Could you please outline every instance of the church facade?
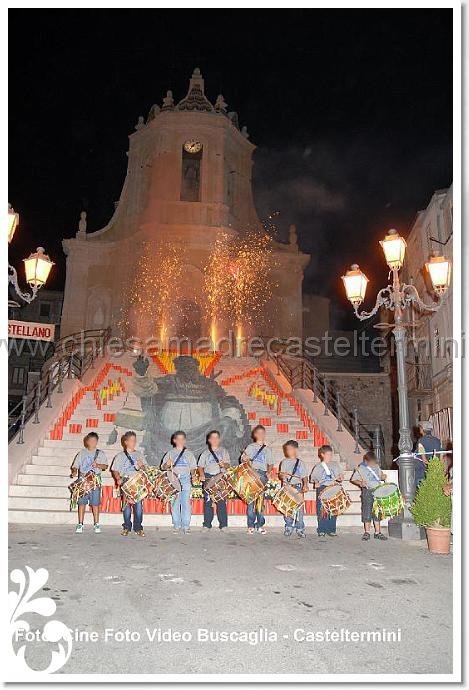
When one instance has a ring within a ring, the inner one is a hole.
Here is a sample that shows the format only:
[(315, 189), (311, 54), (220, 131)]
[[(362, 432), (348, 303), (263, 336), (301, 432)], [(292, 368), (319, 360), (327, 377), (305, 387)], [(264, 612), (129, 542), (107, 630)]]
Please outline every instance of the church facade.
[[(186, 97), (176, 103), (169, 90), (161, 107), (153, 105), (146, 120), (141, 117), (129, 139), (128, 168), (120, 199), (108, 224), (96, 232), (86, 232), (86, 214), (82, 213), (78, 231), (75, 237), (62, 241), (67, 260), (67, 269), (61, 333), (66, 335), (86, 329), (112, 327), (117, 335), (123, 302), (139, 268), (139, 247), (146, 243), (166, 241), (184, 248), (185, 264), (178, 291), (178, 302), (173, 308), (182, 315), (180, 325), (175, 321), (172, 335), (186, 336), (188, 313), (192, 319), (191, 336), (208, 336), (210, 325), (204, 315), (204, 288), (203, 271), (218, 234), (233, 236), (248, 228), (262, 228), (254, 203), (251, 183), (254, 146), (249, 140), (246, 128), (239, 128), (237, 113), (227, 111), (227, 105), (220, 94), (212, 105), (205, 94), (203, 77), (196, 68), (192, 75)], [(302, 280), (309, 256), (298, 251), (295, 228), (291, 228), (289, 243), (272, 242), (272, 293), (265, 308), (269, 313), (268, 325), (249, 335), (273, 335), (283, 338), (302, 335)]]

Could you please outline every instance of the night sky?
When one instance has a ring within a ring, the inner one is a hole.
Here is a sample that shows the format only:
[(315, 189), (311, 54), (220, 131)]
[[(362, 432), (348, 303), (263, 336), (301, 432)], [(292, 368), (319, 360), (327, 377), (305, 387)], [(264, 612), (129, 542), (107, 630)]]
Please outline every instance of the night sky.
[(305, 279), (304, 290), (332, 296), (339, 310), (346, 306), (337, 277), (356, 259), (377, 289), (385, 284), (386, 272), (377, 242), (391, 226), (406, 234), (416, 212), (426, 206), (435, 189), (450, 186), (452, 173), (452, 13), (450, 9), (428, 10), (144, 10), (10, 10), (9, 145), (10, 166), (9, 201), (20, 213), (21, 224), (10, 251), (15, 264), (38, 245), (43, 245), (57, 265), (50, 288), (63, 288), (65, 273), (61, 239), (75, 235), (80, 210), (88, 211), (88, 231), (99, 229), (108, 221), (119, 197), (126, 170), (128, 139), (140, 114), (146, 116), (153, 103), (160, 104), (169, 87), (177, 101), (185, 95), (193, 68), (201, 67), (207, 96), (213, 102), (220, 91), (257, 146), (253, 176), (256, 205), (261, 219), (274, 212), (279, 240), (285, 238), (288, 224), (297, 223), (300, 248), (313, 254)]

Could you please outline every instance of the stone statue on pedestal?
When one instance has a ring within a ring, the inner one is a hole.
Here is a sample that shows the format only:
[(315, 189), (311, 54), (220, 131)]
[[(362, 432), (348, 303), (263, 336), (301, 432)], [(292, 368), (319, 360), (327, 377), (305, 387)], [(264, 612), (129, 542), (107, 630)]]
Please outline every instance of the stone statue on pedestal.
[(234, 396), (229, 396), (225, 391), (214, 379), (204, 376), (199, 370), (197, 360), (191, 356), (177, 356), (174, 361), (175, 372), (161, 377), (150, 377), (147, 372), (149, 364), (148, 358), (139, 357), (134, 365), (137, 375), (134, 380), (134, 394), (141, 399), (141, 414), (134, 410), (128, 412), (124, 409), (117, 414), (116, 422), (117, 426), (126, 426), (131, 422), (134, 428), (144, 431), (143, 443), (148, 463), (157, 465), (170, 446), (171, 434), (180, 429), (187, 433), (187, 447), (198, 456), (206, 447), (206, 436), (213, 428), (221, 432), (223, 446), (229, 451), (232, 464), (237, 464), (241, 452), (249, 441), (250, 428), (244, 408)]
[(79, 222), (78, 227), (77, 237), (81, 237), (86, 236), (87, 226), (87, 216), (86, 211), (82, 211), (80, 214), (80, 218)]
[(289, 239), (290, 247), (294, 249), (297, 249), (298, 245), (298, 241), (296, 228), (297, 227), (293, 224), (289, 226)]

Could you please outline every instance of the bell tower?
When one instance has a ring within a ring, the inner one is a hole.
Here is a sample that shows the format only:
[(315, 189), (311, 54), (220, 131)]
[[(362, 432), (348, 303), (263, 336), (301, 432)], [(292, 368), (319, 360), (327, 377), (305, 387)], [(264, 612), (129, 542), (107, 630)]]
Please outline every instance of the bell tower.
[[(97, 328), (96, 315), (100, 315), (100, 327), (117, 324), (123, 300), (141, 265), (138, 252), (145, 243), (163, 243), (169, 241), (179, 246), (191, 260), (184, 272), (189, 279), (183, 305), (179, 305), (183, 324), (189, 301), (202, 308), (205, 298), (203, 294), (203, 271), (215, 241), (221, 232), (228, 236), (262, 227), (255, 208), (252, 192), (253, 145), (245, 127), (240, 128), (237, 113), (229, 110), (223, 95), (219, 94), (213, 104), (206, 96), (203, 76), (197, 67), (191, 76), (187, 94), (176, 103), (172, 91), (168, 91), (161, 104), (152, 106), (146, 119), (141, 116), (129, 138), (127, 172), (119, 201), (108, 224), (95, 232), (81, 233), (62, 242), (67, 258), (67, 273), (61, 332), (65, 334), (88, 328)], [(297, 246), (274, 243), (279, 281), (287, 282), (284, 296), (274, 297), (276, 313), (282, 303), (288, 312), (283, 323), (290, 323), (290, 335), (302, 332), (301, 285), (303, 269), (309, 258), (299, 252)], [(196, 330), (206, 331), (206, 323), (200, 323)]]

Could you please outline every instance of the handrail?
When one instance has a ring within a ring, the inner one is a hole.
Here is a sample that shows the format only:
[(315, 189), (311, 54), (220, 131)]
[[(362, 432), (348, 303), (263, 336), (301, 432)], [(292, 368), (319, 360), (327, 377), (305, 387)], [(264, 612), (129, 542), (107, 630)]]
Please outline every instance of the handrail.
[(350, 409), (344, 402), (339, 388), (335, 386), (332, 378), (321, 372), (308, 360), (303, 357), (287, 357), (280, 353), (273, 355), (265, 347), (265, 354), (276, 365), (278, 373), (282, 373), (293, 388), (310, 389), (313, 393), (313, 403), (321, 402), (324, 406), (323, 415), (328, 416), (331, 412), (337, 419), (337, 432), (342, 432), (345, 427), (355, 439), (355, 447), (354, 451), (357, 455), (362, 452), (361, 448), (375, 451), (380, 465), (384, 458), (384, 438), (381, 424), (377, 423), (364, 425), (359, 419), (359, 410), (357, 405)]
[[(39, 412), (44, 403), (46, 408), (52, 408), (52, 393), (55, 389), (59, 393), (63, 392), (62, 384), (64, 379), (81, 379), (84, 375), (93, 365), (95, 360), (104, 353), (104, 348), (110, 337), (110, 328), (97, 331), (83, 331), (82, 335), (92, 347), (83, 348), (83, 337), (79, 341), (74, 339), (75, 344), (81, 346), (76, 348), (71, 347), (69, 351), (60, 349), (44, 363), (38, 380), (32, 388), (24, 394), (22, 400), (9, 412), (8, 423), (8, 442), (11, 443), (16, 437), (18, 445), (24, 443), (24, 429), (27, 422), (34, 416), (33, 424), (39, 423)], [(61, 339), (58, 343), (66, 339)]]

